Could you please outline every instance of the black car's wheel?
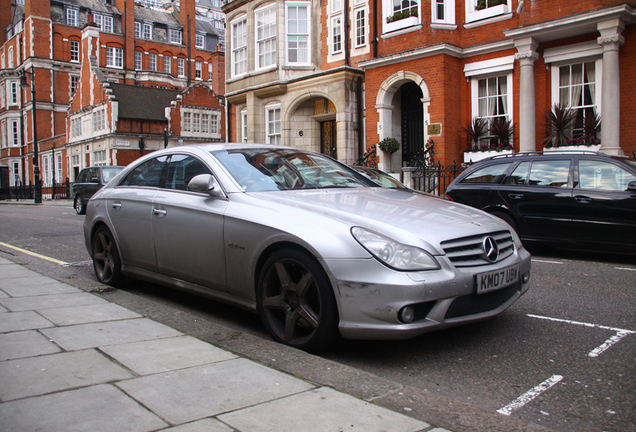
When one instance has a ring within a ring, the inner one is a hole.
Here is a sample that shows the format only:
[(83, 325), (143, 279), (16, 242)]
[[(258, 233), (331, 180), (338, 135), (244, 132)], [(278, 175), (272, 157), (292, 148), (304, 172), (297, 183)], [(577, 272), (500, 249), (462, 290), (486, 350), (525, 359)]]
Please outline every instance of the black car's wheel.
[(315, 352), (325, 348), (334, 341), (337, 335), (338, 318), (337, 307), (331, 285), (327, 276), (317, 261), (310, 254), (294, 249), (286, 249), (275, 252), (268, 258), (261, 273), (257, 289), (257, 304), (259, 313), (265, 325), (276, 341), (301, 349)]
[(77, 214), (82, 215), (86, 213), (86, 209), (84, 204), (80, 196), (78, 194), (75, 198), (74, 203), (74, 207), (77, 213)]
[(516, 222), (513, 219), (509, 214), (502, 212), (496, 211), (491, 214), (502, 219), (506, 222), (518, 233), (518, 230)]
[(96, 275), (100, 282), (113, 286), (120, 286), (125, 279), (121, 270), (121, 262), (117, 246), (112, 234), (107, 227), (103, 226), (97, 229), (93, 237), (92, 248), (92, 254), (94, 270)]

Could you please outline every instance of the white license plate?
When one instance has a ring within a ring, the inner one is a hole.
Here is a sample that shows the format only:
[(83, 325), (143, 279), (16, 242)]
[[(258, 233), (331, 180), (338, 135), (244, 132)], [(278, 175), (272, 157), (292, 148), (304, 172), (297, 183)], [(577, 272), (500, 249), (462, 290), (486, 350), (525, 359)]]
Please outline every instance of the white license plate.
[(503, 269), (479, 274), (475, 276), (476, 293), (479, 294), (486, 292), (492, 291), (514, 284), (519, 278), (519, 264), (514, 265)]

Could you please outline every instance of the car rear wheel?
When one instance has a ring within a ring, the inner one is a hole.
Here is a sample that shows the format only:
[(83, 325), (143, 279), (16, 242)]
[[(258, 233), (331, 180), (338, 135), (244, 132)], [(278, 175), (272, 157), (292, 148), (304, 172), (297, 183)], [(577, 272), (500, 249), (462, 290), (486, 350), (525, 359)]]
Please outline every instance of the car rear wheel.
[(338, 317), (337, 308), (332, 288), (327, 276), (318, 262), (310, 254), (294, 249), (284, 249), (274, 253), (267, 259), (260, 276), (257, 291), (257, 304), (259, 313), (265, 325), (276, 341), (301, 349), (314, 352), (322, 350), (335, 341), (337, 335)]
[(77, 213), (77, 214), (82, 215), (86, 213), (86, 209), (80, 196), (78, 194), (75, 198), (74, 203), (74, 207)]
[(121, 262), (117, 246), (113, 236), (108, 228), (103, 226), (98, 228), (93, 237), (92, 248), (92, 254), (94, 270), (99, 281), (105, 284), (113, 286), (119, 286), (124, 282), (124, 277), (121, 268)]

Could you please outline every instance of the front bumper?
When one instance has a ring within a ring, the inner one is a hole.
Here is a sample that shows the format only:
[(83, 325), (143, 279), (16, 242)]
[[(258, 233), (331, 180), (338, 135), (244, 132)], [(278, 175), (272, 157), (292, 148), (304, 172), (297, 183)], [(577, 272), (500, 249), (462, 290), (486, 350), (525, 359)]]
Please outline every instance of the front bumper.
[[(347, 339), (406, 339), (432, 331), (481, 320), (497, 315), (509, 307), (529, 289), (530, 255), (524, 248), (495, 264), (462, 268), (456, 268), (444, 257), (437, 257), (441, 265), (441, 270), (422, 272), (400, 272), (388, 268), (374, 259), (362, 260), (328, 260), (326, 263), (336, 281), (340, 314), (340, 334)], [(485, 272), (508, 267), (519, 262), (520, 278), (514, 283), (497, 290), (475, 295), (475, 275)], [(400, 311), (407, 306), (412, 307), (414, 319), (407, 323), (400, 319)]]

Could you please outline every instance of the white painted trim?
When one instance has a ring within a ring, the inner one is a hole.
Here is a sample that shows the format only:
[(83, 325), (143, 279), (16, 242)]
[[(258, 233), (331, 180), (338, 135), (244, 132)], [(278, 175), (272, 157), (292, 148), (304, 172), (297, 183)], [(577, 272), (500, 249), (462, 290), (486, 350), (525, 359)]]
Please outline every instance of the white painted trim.
[(470, 63), (466, 64), (464, 68), (464, 73), (466, 77), (470, 77), (478, 75), (482, 75), (506, 71), (511, 71), (514, 69), (515, 57), (513, 55), (495, 59)]
[(602, 57), (603, 50), (601, 45), (600, 45), (595, 41), (590, 41), (581, 43), (545, 49), (543, 56), (546, 64), (550, 63), (563, 62), (575, 60), (580, 60), (587, 57)]

